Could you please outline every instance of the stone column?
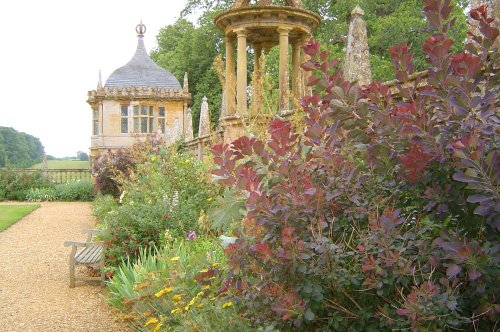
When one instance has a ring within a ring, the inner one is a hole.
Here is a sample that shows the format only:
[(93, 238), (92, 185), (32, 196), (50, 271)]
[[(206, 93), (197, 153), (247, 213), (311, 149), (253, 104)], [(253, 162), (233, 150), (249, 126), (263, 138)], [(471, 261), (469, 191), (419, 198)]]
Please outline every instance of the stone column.
[[(300, 69), (300, 88), (299, 88), (302, 95), (302, 96), (311, 95), (312, 95), (312, 88), (307, 86), (307, 84), (308, 80), (311, 75), (311, 72)], [(301, 63), (305, 63), (311, 59), (311, 57), (304, 52), (301, 52)], [(310, 35), (305, 35), (301, 40), (300, 44), (301, 47), (307, 43), (311, 37)]]
[(280, 111), (287, 111), (290, 109), (289, 96), (290, 98), (289, 83), (289, 33), (291, 29), (287, 27), (278, 27), (279, 37), (279, 101), (279, 105)]
[[(500, 28), (500, 0), (469, 0), (470, 8), (473, 9), (478, 7), (482, 5), (486, 5), (488, 16), (494, 18), (494, 24), (493, 24), (496, 28)], [(469, 29), (474, 29), (476, 33), (480, 33), (477, 25), (477, 21), (476, 21), (469, 17), (468, 19), (469, 25), (470, 23)], [(493, 46), (496, 50), (500, 49), (500, 37), (497, 37)]]
[(351, 13), (352, 17), (349, 29), (347, 45), (344, 62), (344, 75), (347, 81), (356, 81), (361, 85), (371, 84), (372, 78), (369, 56), (368, 37), (367, 36), (366, 23), (363, 18), (364, 12), (358, 4)]
[(235, 78), (234, 47), (234, 39), (226, 36), (225, 38), (226, 48), (226, 72), (225, 91), (226, 103), (225, 101), (226, 111), (226, 115), (234, 115), (236, 111), (235, 103), (236, 89)]
[(247, 69), (248, 68), (247, 61), (247, 36), (245, 28), (236, 30), (238, 42), (237, 59), (237, 108), (239, 116), (245, 116), (247, 113), (247, 88), (248, 84)]
[(253, 99), (253, 103), (255, 114), (261, 110), (262, 100), (262, 93), (263, 85), (262, 87), (263, 82), (262, 69), (261, 63), (262, 57), (262, 44), (254, 44), (254, 80), (253, 84), (254, 88), (253, 94), (254, 98)]
[(292, 44), (292, 88), (293, 106), (295, 110), (299, 109), (300, 105), (299, 101), (302, 96), (300, 85), (300, 67), (301, 55), (300, 44), (298, 40), (295, 40)]

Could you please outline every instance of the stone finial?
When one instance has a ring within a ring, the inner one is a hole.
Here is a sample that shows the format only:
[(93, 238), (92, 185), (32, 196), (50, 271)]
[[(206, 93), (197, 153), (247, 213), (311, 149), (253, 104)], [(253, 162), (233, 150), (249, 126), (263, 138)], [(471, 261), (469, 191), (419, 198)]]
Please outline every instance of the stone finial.
[(102, 79), (101, 70), (99, 70), (99, 74), (98, 79), (97, 89), (101, 89), (102, 87)]
[(202, 100), (200, 116), (199, 127), (198, 137), (201, 137), (209, 135), (210, 133), (211, 128), (209, 111), (208, 102), (208, 101), (205, 95)]
[(363, 9), (358, 5), (356, 5), (356, 6), (351, 13), (352, 18), (353, 17), (358, 16), (364, 16), (365, 13)]
[(185, 132), (185, 139), (186, 141), (190, 141), (194, 139), (193, 128), (193, 121), (191, 108), (190, 107), (187, 111), (186, 116), (185, 123), (186, 121)]
[(363, 18), (364, 12), (359, 5), (352, 11), (352, 16), (349, 28), (346, 53), (345, 52), (344, 67), (344, 75), (347, 80), (356, 81), (361, 85), (369, 84), (372, 80), (371, 68), (370, 64), (369, 55), (368, 39), (366, 27), (366, 23)]
[(142, 19), (139, 24), (136, 27), (136, 31), (138, 35), (138, 37), (142, 38), (146, 32), (146, 26), (142, 23)]
[(183, 86), (183, 91), (185, 94), (189, 93), (189, 87), (188, 74), (189, 73), (185, 72)]

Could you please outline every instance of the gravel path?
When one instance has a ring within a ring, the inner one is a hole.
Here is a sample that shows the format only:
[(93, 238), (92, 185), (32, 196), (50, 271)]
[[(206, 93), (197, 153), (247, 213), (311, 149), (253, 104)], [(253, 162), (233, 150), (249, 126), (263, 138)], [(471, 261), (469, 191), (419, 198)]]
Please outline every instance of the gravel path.
[(122, 331), (129, 330), (115, 321), (111, 309), (101, 295), (103, 290), (98, 283), (77, 281), (75, 288), (69, 289), (69, 270), (68, 263), (70, 247), (63, 247), (64, 240), (85, 240), (85, 234), (80, 233), (83, 228), (92, 228), (91, 203), (42, 203), (41, 207), (0, 234), (0, 331)]

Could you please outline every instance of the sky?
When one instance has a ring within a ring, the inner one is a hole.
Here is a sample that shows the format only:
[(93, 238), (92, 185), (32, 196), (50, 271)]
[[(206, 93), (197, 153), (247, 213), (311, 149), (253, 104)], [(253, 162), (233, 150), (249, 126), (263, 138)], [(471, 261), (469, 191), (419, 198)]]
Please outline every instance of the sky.
[(147, 28), (144, 40), (148, 52), (156, 47), (156, 36), (161, 28), (175, 22), (187, 0), (43, 0), (0, 1), (0, 32), (4, 41), (0, 53), (0, 97), (2, 101), (0, 108), (0, 126), (13, 128), (39, 138), (44, 146), (47, 154), (57, 157), (76, 156), (77, 151), (89, 152), (91, 132), (91, 108), (86, 102), (88, 91), (96, 89), (100, 69), (102, 73), (103, 84), (114, 70), (128, 62), (136, 50), (137, 42), (136, 25), (142, 20)]

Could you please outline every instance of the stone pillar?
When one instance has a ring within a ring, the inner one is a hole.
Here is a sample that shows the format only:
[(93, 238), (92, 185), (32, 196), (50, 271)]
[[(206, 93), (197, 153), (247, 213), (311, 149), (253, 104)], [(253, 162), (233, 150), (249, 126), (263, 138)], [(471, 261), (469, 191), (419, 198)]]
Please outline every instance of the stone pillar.
[(210, 135), (211, 128), (209, 110), (208, 104), (206, 96), (204, 96), (203, 99), (201, 107), (199, 126), (198, 137), (202, 137)]
[(192, 112), (190, 108), (187, 111), (186, 115), (185, 124), (185, 134), (184, 134), (186, 142), (187, 141), (191, 141), (194, 139), (193, 128)]
[(292, 43), (292, 88), (293, 106), (295, 110), (299, 109), (300, 105), (300, 100), (302, 97), (302, 93), (300, 87), (300, 67), (301, 55), (300, 44), (298, 40), (297, 40)]
[(347, 45), (344, 62), (344, 75), (347, 81), (356, 81), (361, 85), (365, 85), (371, 83), (372, 79), (370, 62), (369, 57), (368, 37), (367, 36), (366, 23), (363, 18), (364, 12), (358, 4), (351, 13), (352, 18), (351, 19), (348, 36)]
[[(302, 96), (311, 95), (312, 95), (312, 88), (307, 86), (307, 84), (308, 80), (311, 75), (311, 72), (300, 69), (300, 89)], [(301, 52), (301, 64), (305, 63), (311, 59), (311, 57), (304, 52)], [(312, 36), (305, 36), (301, 41), (301, 47), (307, 43), (311, 37)]]
[(247, 36), (245, 28), (236, 30), (238, 42), (237, 59), (237, 110), (240, 116), (245, 116), (247, 113), (247, 88), (248, 84), (247, 69)]
[(229, 37), (225, 37), (226, 49), (226, 72), (225, 89), (225, 93), (226, 101), (225, 99), (226, 110), (225, 115), (231, 115), (235, 114), (236, 110), (235, 100), (236, 92), (235, 75), (234, 50), (234, 40)]
[(262, 87), (263, 82), (262, 69), (261, 63), (262, 59), (262, 44), (254, 44), (254, 80), (253, 84), (254, 88), (253, 95), (253, 105), (255, 114), (261, 110), (262, 102), (262, 93), (263, 85)]
[(290, 93), (289, 88), (289, 33), (291, 29), (287, 27), (278, 27), (279, 37), (279, 105), (280, 111), (287, 111), (290, 109), (289, 100)]
[[(482, 5), (486, 5), (487, 9), (488, 16), (494, 18), (494, 25), (496, 28), (500, 28), (500, 18), (499, 20), (500, 12), (500, 0), (470, 0), (470, 5), (471, 9), (477, 8)], [(476, 21), (469, 17), (468, 20), (470, 24), (470, 29), (474, 29), (478, 30)], [(500, 37), (497, 37), (493, 46), (496, 50), (500, 49)]]

